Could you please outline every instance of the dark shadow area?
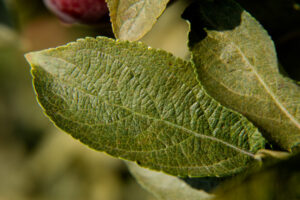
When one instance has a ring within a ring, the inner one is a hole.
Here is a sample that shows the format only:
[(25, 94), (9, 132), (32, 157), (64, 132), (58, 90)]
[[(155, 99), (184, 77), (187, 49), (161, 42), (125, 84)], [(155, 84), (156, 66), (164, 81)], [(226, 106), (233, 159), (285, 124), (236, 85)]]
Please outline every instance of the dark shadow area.
[(24, 122), (18, 119), (13, 122), (13, 133), (12, 133), (15, 139), (19, 141), (22, 141), (26, 151), (26, 153), (34, 153), (32, 152), (36, 150), (36, 148), (45, 136), (45, 131), (41, 129), (39, 129), (35, 127), (31, 127), (26, 124), (24, 124)]
[(243, 10), (239, 5), (234, 2), (230, 0), (222, 0), (208, 1), (204, 0), (202, 1), (198, 1), (193, 3), (186, 9), (182, 15), (182, 17), (190, 22), (191, 26), (191, 31), (189, 35), (189, 44), (192, 46), (206, 37), (206, 33), (204, 29), (222, 31), (227, 30), (231, 30), (238, 26), (241, 22), (241, 14)]
[(5, 24), (9, 26), (12, 26), (12, 22), (10, 18), (9, 17), (8, 12), (5, 6), (3, 1), (0, 1), (0, 24)]
[(283, 160), (271, 165), (260, 171), (244, 177), (237, 177), (224, 184), (223, 187), (218, 188), (215, 192), (220, 196), (221, 196), (225, 199), (237, 199), (250, 200), (254, 199), (265, 200), (276, 200), (295, 199), (299, 199), (300, 192), (299, 189), (300, 167), (300, 154), (298, 154), (293, 157), (287, 160)]
[(206, 177), (202, 178), (180, 178), (193, 188), (206, 191), (207, 192), (211, 192), (216, 189), (219, 185), (229, 178), (223, 177), (224, 178), (210, 177)]

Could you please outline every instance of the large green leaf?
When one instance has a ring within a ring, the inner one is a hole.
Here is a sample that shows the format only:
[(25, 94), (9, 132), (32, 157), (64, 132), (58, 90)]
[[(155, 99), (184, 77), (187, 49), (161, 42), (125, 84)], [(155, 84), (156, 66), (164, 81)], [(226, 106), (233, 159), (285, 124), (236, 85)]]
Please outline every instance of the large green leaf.
[(234, 2), (230, 0), (217, 0), (213, 2), (203, 1), (193, 5), (185, 11), (184, 17), (191, 22), (190, 43), (189, 45), (193, 55), (193, 62), (195, 63), (200, 81), (211, 95), (223, 104), (243, 114), (268, 132), (266, 136), (281, 147), (287, 150), (291, 150), (300, 145), (300, 88), (294, 81), (282, 76), (279, 72), (275, 49), (272, 41), (266, 32), (256, 20)]
[(215, 196), (202, 190), (198, 190), (191, 187), (186, 183), (182, 180), (180, 178), (168, 175), (161, 172), (157, 172), (140, 167), (132, 162), (127, 162), (127, 166), (128, 166), (131, 173), (142, 186), (150, 192), (154, 194), (158, 199), (163, 200), (181, 200), (185, 199), (192, 200), (206, 200), (211, 199)]
[(155, 23), (157, 19), (162, 13), (164, 11), (169, 0), (106, 0), (109, 8), (112, 25), (114, 34), (115, 34), (116, 38), (120, 39), (125, 40), (135, 41), (139, 39), (150, 30)]
[(141, 43), (121, 42), (102, 37), (81, 39), (76, 42), (54, 49), (31, 53), (26, 56), (32, 67), (32, 72), (34, 79), (34, 85), (39, 101), (46, 113), (56, 125), (84, 143), (97, 150), (106, 152), (114, 156), (135, 161), (140, 165), (172, 174), (182, 176), (222, 176), (234, 174), (244, 169), (255, 160), (254, 153), (264, 147), (264, 140), (258, 130), (245, 117), (222, 106), (206, 94), (196, 79), (194, 71), (190, 63), (175, 57), (165, 51), (152, 49)]
[(300, 154), (299, 154), (289, 159), (279, 162), (262, 170), (258, 172), (242, 178), (240, 177), (234, 179), (225, 183), (224, 187), (220, 186), (216, 193), (217, 198), (213, 200), (254, 200), (282, 200), (291, 199), (295, 200), (300, 198)]

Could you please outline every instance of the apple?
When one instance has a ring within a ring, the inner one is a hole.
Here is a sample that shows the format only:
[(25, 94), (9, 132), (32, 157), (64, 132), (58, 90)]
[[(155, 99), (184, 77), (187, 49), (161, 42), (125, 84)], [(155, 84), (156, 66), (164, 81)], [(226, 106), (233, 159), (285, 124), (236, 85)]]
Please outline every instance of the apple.
[(45, 5), (55, 14), (63, 21), (67, 23), (78, 23), (91, 24), (99, 22), (108, 12), (108, 8), (106, 3), (105, 0), (44, 0)]

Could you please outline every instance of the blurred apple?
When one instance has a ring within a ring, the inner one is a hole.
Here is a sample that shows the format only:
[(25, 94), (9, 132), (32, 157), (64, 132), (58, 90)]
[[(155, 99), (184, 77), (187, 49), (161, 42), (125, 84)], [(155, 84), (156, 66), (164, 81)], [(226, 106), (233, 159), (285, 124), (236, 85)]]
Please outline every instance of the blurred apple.
[(99, 22), (108, 12), (108, 8), (106, 3), (105, 0), (44, 0), (45, 5), (55, 14), (63, 21), (67, 23), (76, 23), (91, 24)]

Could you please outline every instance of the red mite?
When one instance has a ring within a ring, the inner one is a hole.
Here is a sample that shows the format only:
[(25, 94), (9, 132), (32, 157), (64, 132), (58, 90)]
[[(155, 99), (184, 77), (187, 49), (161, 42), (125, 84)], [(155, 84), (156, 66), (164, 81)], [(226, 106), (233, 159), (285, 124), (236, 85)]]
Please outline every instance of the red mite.
[(45, 5), (63, 21), (67, 23), (83, 23), (90, 24), (99, 22), (103, 16), (104, 17), (108, 12), (108, 8), (106, 3), (105, 0), (44, 0)]

